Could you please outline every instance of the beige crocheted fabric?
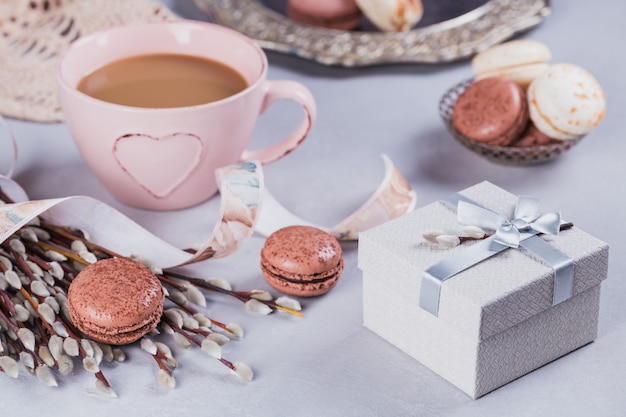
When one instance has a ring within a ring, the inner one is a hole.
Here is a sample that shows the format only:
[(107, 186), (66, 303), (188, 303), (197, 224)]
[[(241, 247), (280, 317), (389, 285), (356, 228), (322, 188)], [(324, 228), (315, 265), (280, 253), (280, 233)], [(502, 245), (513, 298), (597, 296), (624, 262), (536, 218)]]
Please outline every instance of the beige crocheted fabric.
[(59, 121), (63, 118), (57, 96), (57, 88), (55, 78), (55, 66), (58, 57), (70, 43), (80, 37), (101, 29), (133, 21), (162, 20), (174, 19), (178, 17), (163, 5), (151, 0), (0, 0), (0, 113), (6, 116), (33, 121), (46, 122)]

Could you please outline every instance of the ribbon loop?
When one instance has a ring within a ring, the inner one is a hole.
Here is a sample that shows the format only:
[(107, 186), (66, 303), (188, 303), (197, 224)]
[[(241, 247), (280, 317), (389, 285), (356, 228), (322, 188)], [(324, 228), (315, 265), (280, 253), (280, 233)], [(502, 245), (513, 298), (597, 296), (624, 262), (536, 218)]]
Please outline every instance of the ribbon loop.
[(462, 225), (471, 225), (480, 227), (484, 229), (494, 231), (498, 229), (502, 222), (502, 217), (492, 211), (466, 201), (460, 200), (457, 206), (457, 222)]
[(536, 219), (539, 215), (539, 199), (534, 197), (526, 196), (519, 196), (517, 204), (515, 208), (514, 217), (517, 219), (522, 219), (528, 222), (531, 222)]
[(542, 215), (532, 222), (531, 228), (537, 232), (545, 234), (558, 235), (561, 222), (561, 217), (559, 213), (555, 213), (551, 212)]

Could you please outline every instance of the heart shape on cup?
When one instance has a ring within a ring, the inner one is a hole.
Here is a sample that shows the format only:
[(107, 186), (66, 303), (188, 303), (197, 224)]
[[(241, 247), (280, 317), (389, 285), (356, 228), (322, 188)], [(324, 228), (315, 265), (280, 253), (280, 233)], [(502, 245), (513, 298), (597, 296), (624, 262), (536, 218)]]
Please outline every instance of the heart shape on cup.
[(204, 153), (204, 144), (198, 136), (190, 133), (175, 133), (157, 137), (145, 134), (126, 134), (116, 139), (113, 148), (114, 157), (122, 169), (126, 173), (143, 188), (156, 198), (164, 198), (170, 194), (183, 183), (198, 166)]

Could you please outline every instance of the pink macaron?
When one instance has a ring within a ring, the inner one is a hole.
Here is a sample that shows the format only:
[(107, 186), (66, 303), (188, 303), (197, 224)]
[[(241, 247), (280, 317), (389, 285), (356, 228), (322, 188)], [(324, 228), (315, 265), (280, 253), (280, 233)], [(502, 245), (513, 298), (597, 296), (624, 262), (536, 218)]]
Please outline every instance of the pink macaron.
[(309, 25), (342, 30), (352, 30), (359, 26), (362, 15), (362, 13), (354, 0), (288, 0), (287, 5), (287, 16), (295, 21)]
[(261, 268), (266, 281), (277, 290), (290, 295), (304, 297), (310, 297), (324, 294), (334, 287), (340, 276), (344, 266), (341, 246), (333, 236), (317, 228), (306, 226), (288, 226), (277, 231), (268, 237), (261, 251)]
[(137, 340), (157, 326), (163, 314), (164, 292), (158, 277), (147, 267), (129, 258), (112, 258), (101, 260), (86, 267), (73, 280), (68, 291), (68, 305), (70, 317), (74, 325), (86, 336), (95, 341), (115, 345), (127, 344)]

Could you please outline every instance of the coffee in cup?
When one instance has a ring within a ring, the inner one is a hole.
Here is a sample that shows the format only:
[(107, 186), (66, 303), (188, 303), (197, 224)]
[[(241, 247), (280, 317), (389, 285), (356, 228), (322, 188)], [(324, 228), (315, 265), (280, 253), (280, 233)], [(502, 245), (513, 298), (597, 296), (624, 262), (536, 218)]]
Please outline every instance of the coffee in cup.
[(107, 64), (82, 78), (77, 86), (77, 90), (99, 100), (121, 105), (145, 108), (166, 108), (194, 106), (221, 100), (238, 93), (248, 87), (247, 81), (235, 70), (217, 61), (189, 55), (171, 54), (149, 54), (126, 58)]

